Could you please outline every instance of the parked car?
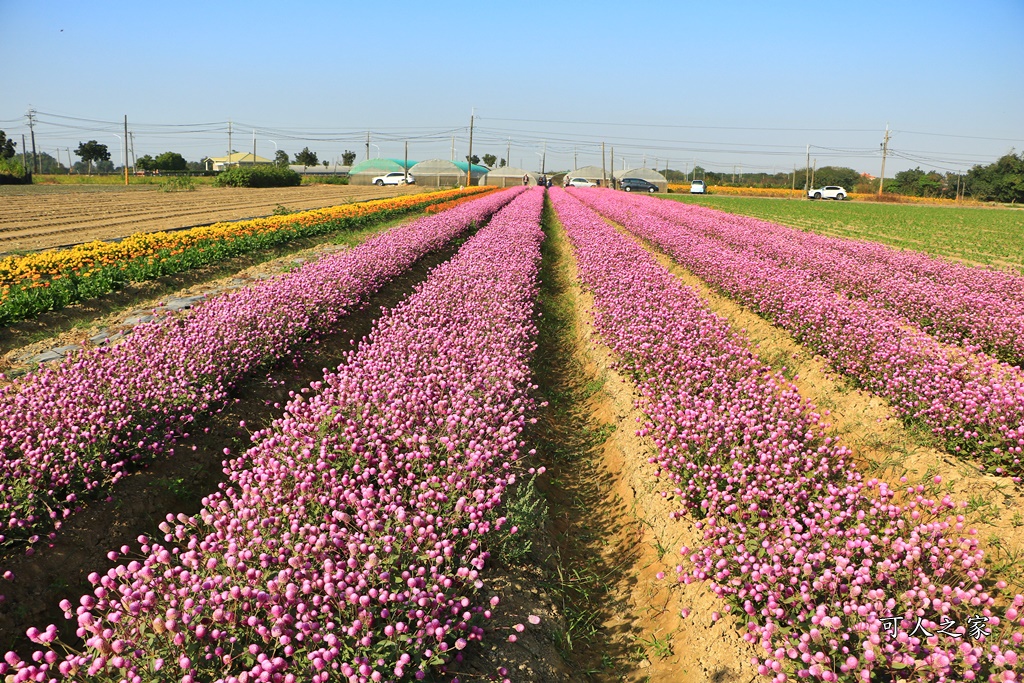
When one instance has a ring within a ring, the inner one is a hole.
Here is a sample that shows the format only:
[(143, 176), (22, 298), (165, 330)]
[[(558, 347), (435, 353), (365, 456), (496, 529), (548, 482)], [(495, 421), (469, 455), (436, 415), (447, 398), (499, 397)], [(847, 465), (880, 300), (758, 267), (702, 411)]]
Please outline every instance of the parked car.
[(578, 187), (595, 187), (596, 184), (587, 180), (583, 178), (576, 177), (571, 179), (567, 184), (567, 186)]
[(691, 182), (690, 193), (693, 194), (706, 194), (707, 190), (706, 185), (704, 180), (694, 180)]
[(655, 184), (643, 179), (637, 178), (623, 178), (620, 182), (621, 189), (627, 192), (638, 191), (645, 191), (651, 193), (657, 192), (659, 188)]
[(392, 172), (385, 175), (374, 177), (372, 183), (379, 186), (390, 185), (411, 184), (415, 184), (415, 180), (414, 177), (403, 172)]
[(827, 199), (844, 200), (848, 193), (842, 186), (826, 186), (819, 189), (812, 189), (808, 191), (808, 198), (813, 199)]

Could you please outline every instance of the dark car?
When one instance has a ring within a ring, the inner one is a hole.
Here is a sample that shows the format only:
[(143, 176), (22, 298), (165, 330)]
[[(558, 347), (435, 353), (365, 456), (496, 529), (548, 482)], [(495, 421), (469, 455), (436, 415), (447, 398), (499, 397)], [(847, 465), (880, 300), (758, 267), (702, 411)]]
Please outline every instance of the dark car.
[(627, 192), (638, 191), (645, 191), (651, 193), (657, 192), (659, 188), (655, 184), (643, 179), (637, 178), (623, 178), (620, 182), (621, 189)]

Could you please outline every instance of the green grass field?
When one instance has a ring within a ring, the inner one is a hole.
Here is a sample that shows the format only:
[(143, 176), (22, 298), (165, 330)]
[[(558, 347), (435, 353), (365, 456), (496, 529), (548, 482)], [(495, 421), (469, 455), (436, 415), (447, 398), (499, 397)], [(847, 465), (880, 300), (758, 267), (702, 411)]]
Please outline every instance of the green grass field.
[(922, 251), (948, 258), (1024, 272), (1024, 209), (970, 208), (921, 205), (814, 201), (723, 196), (664, 195), (669, 199), (759, 218), (805, 230), (834, 236), (880, 242), (900, 248)]

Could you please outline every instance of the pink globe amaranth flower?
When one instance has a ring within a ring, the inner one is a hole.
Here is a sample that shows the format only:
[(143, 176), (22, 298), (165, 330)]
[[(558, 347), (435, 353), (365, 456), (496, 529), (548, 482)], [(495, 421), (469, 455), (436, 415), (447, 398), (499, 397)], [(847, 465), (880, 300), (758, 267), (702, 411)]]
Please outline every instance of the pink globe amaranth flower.
[[(594, 294), (594, 323), (599, 336), (621, 356), (620, 369), (635, 378), (647, 420), (641, 432), (651, 438), (658, 450), (654, 460), (685, 507), (702, 520), (694, 525), (704, 534), (705, 547), (681, 552), (694, 566), (680, 569), (682, 582), (710, 579), (712, 591), (726, 602), (726, 610), (747, 615), (748, 640), (761, 643), (773, 657), (763, 665), (780, 677), (817, 664), (821, 679), (841, 679), (818, 660), (803, 661), (811, 641), (848, 657), (863, 652), (866, 669), (875, 667), (875, 646), (886, 653), (882, 661), (900, 661), (922, 645), (905, 634), (883, 643), (877, 618), (899, 614), (908, 632), (921, 600), (963, 622), (976, 607), (995, 606), (995, 595), (982, 591), (977, 567), (983, 558), (976, 539), (964, 534), (963, 522), (946, 520), (956, 503), (928, 498), (922, 485), (899, 493), (878, 480), (865, 481), (848, 460), (849, 451), (823, 433), (818, 412), (780, 375), (771, 371), (750, 352), (749, 347), (690, 290), (682, 287), (638, 244), (626, 239), (563, 192), (551, 192), (552, 202), (575, 250), (581, 281)], [(929, 659), (939, 681), (957, 671), (983, 674), (998, 671), (998, 652), (963, 654), (954, 638), (948, 638)], [(588, 201), (640, 233), (648, 221), (635, 211), (617, 215), (617, 202), (645, 203), (614, 193), (588, 194)], [(772, 286), (782, 292), (789, 283), (781, 279)], [(944, 578), (964, 572), (964, 583)]]
[[(521, 467), (522, 431), (533, 408), (529, 361), (535, 348), (534, 304), (540, 260), (542, 192), (523, 192), (462, 247), (454, 259), (438, 267), (401, 305), (384, 313), (362, 345), (307, 391), (294, 392), (280, 419), (254, 436), (252, 448), (224, 464), (228, 479), (195, 516), (169, 515), (161, 526), (163, 541), (151, 541), (143, 556), (95, 577), (93, 594), (82, 598), (81, 637), (96, 636), (75, 662), (80, 669), (101, 668), (107, 642), (148, 640), (163, 625), (151, 655), (182, 664), (182, 650), (188, 650), (188, 668), (239, 677), (239, 658), (217, 652), (244, 650), (257, 662), (243, 675), (250, 680), (275, 680), (275, 675), (326, 681), (337, 666), (344, 675), (386, 679), (399, 663), (407, 673), (439, 656), (446, 660), (459, 656), (460, 646), (486, 636), (479, 623), (490, 600), (484, 592), (488, 538), (506, 489)], [(375, 655), (384, 639), (401, 643), (402, 652), (380, 665)], [(407, 509), (406, 524), (396, 524), (397, 508)], [(349, 662), (337, 663), (345, 651), (355, 653)], [(465, 497), (461, 513), (454, 505)]]

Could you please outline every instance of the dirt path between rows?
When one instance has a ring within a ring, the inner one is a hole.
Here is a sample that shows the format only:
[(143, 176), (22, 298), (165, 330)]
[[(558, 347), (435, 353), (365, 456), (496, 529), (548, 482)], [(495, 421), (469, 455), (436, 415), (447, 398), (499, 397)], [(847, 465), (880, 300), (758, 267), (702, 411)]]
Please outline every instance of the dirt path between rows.
[(325, 184), (283, 188), (221, 188), (201, 186), (190, 192), (162, 192), (158, 186), (111, 188), (105, 191), (84, 191), (69, 185), (58, 189), (34, 186), (5, 188), (0, 194), (0, 256), (11, 252), (46, 249), (96, 240), (116, 239), (140, 232), (152, 232), (270, 215), (280, 207), (298, 211), (372, 199), (424, 192), (414, 186), (353, 186)]
[(718, 293), (655, 246), (637, 239), (684, 284), (696, 290), (714, 312), (724, 317), (749, 340), (751, 350), (797, 386), (802, 396), (816, 405), (831, 424), (829, 432), (852, 450), (855, 462), (866, 477), (883, 480), (898, 491), (912, 485), (923, 485), (928, 493), (939, 498), (945, 495), (966, 506), (959, 512), (976, 531), (994, 575), (1008, 582), (1014, 592), (1024, 592), (1024, 509), (1024, 492), (1008, 478), (981, 472), (977, 461), (957, 458), (935, 447), (930, 434), (910, 431), (885, 399), (854, 387), (851, 381), (832, 370), (826, 359), (807, 350), (790, 335), (747, 308)]
[(742, 638), (740, 622), (727, 618), (713, 621), (713, 612), (725, 612), (725, 606), (704, 583), (679, 584), (675, 570), (681, 546), (700, 547), (700, 534), (689, 519), (669, 519), (680, 506), (660, 493), (654, 466), (647, 463), (654, 444), (635, 435), (640, 411), (633, 406), (637, 396), (631, 384), (614, 370), (614, 355), (594, 337), (591, 317), (592, 297), (581, 289), (570, 244), (558, 222), (549, 221), (544, 288), (549, 302), (542, 319), (552, 330), (547, 344), (542, 343), (538, 383), (550, 405), (545, 418), (546, 434), (539, 447), (541, 460), (550, 463), (542, 487), (550, 506), (555, 593), (561, 595), (567, 631), (553, 634), (579, 676), (597, 682), (702, 683), (748, 682), (758, 677), (750, 662), (756, 649)]

